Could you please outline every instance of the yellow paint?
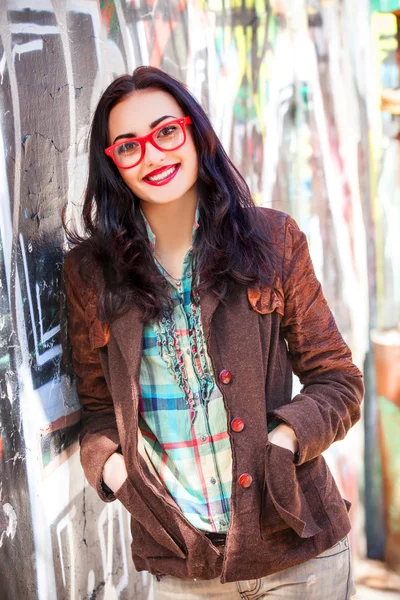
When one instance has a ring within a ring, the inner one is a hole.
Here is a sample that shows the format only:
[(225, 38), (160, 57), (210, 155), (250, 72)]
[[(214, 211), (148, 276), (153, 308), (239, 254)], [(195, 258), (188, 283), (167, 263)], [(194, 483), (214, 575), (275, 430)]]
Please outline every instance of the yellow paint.
[[(255, 13), (258, 15), (266, 14), (266, 8), (264, 0), (245, 0), (245, 10), (251, 10), (255, 9)], [(220, 12), (223, 10), (223, 5), (222, 0), (200, 0), (199, 4), (202, 9), (211, 11)], [(231, 10), (242, 10), (242, 6), (243, 4), (242, 0), (225, 0), (224, 5), (226, 11)]]
[(391, 14), (386, 14), (374, 13), (371, 19), (372, 31), (374, 36), (377, 36), (377, 45), (379, 62), (383, 62), (387, 58), (388, 54), (397, 49), (396, 32), (397, 29), (395, 16)]
[(234, 37), (236, 44), (238, 55), (239, 65), (237, 81), (237, 85), (235, 91), (236, 96), (238, 92), (244, 75), (246, 73), (247, 65), (246, 40), (243, 26), (236, 26), (234, 29)]
[(265, 15), (266, 13), (266, 7), (265, 0), (255, 0), (255, 4), (256, 12), (257, 15)]
[(246, 59), (247, 57), (246, 64), (246, 71), (247, 79), (251, 85), (251, 91), (253, 88), (252, 73), (251, 54), (253, 38), (253, 27), (246, 27)]
[[(394, 15), (390, 14), (372, 13), (371, 18), (371, 40), (372, 50), (371, 55), (373, 63), (373, 79), (374, 83), (370, 90), (370, 94), (375, 92), (373, 112), (377, 116), (371, 124), (370, 135), (370, 177), (372, 208), (372, 216), (375, 227), (376, 274), (378, 326), (384, 327), (384, 316), (383, 312), (385, 291), (384, 268), (384, 233), (382, 205), (378, 193), (379, 178), (381, 172), (382, 150), (383, 143), (382, 136), (382, 121), (380, 117), (381, 79), (382, 62), (387, 58), (389, 52), (397, 48), (395, 37), (397, 27)], [(369, 97), (369, 103), (373, 99)]]
[(253, 192), (252, 197), (256, 205), (259, 206), (261, 205), (262, 197), (261, 193), (254, 193)]
[(231, 46), (232, 42), (232, 33), (233, 35), (232, 28), (230, 27), (225, 27), (224, 30), (224, 49), (226, 50)]
[(240, 26), (234, 27), (234, 38), (236, 43), (239, 65), (237, 83), (235, 94), (238, 93), (245, 74), (250, 86), (253, 103), (258, 119), (263, 138), (265, 133), (263, 118), (264, 91), (267, 85), (269, 68), (265, 57), (264, 62), (260, 64), (259, 73), (258, 88), (254, 94), (253, 89), (252, 66), (251, 61), (251, 52), (253, 41), (253, 35), (256, 35), (258, 53), (262, 51), (262, 38), (258, 31), (265, 29), (266, 24), (262, 18), (255, 32), (252, 27), (248, 27), (244, 28)]
[[(223, 49), (228, 51), (234, 39), (238, 64), (234, 89), (230, 91), (237, 97), (245, 76), (251, 89), (251, 98), (248, 96), (248, 103), (252, 100), (263, 138), (265, 134), (265, 129), (263, 117), (263, 110), (266, 99), (266, 91), (271, 62), (274, 58), (273, 52), (269, 50), (259, 68), (257, 89), (253, 93), (253, 79), (251, 55), (254, 35), (258, 56), (260, 56), (263, 49), (265, 32), (267, 25), (267, 12), (264, 0), (245, 0), (245, 10), (249, 11), (253, 10), (257, 16), (257, 24), (256, 29), (252, 26), (247, 27), (239, 25), (233, 28), (227, 25), (222, 25), (223, 35)], [(222, 0), (198, 0), (198, 4), (203, 10), (218, 13), (222, 13)], [(242, 0), (226, 0), (224, 4), (227, 11), (232, 10), (238, 11), (242, 10)]]

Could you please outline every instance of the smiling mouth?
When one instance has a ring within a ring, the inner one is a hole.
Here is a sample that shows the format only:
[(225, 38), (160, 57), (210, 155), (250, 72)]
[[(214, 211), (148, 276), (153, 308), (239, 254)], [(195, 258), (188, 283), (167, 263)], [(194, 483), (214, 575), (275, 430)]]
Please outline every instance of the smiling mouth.
[(172, 179), (178, 170), (181, 164), (176, 164), (152, 176), (146, 176), (142, 179), (147, 183), (155, 185), (160, 185), (167, 182)]
[(143, 177), (143, 179), (145, 179), (148, 181), (161, 181), (165, 179), (171, 175), (179, 168), (179, 164), (176, 164), (162, 172), (163, 173), (158, 173), (155, 175)]

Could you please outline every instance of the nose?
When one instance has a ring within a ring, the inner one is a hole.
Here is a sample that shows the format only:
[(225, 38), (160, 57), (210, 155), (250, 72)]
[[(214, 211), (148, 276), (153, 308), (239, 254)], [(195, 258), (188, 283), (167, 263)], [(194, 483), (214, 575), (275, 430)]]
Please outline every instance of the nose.
[(145, 145), (145, 151), (143, 161), (146, 165), (150, 165), (158, 162), (162, 162), (165, 158), (165, 152), (157, 148), (148, 140)]

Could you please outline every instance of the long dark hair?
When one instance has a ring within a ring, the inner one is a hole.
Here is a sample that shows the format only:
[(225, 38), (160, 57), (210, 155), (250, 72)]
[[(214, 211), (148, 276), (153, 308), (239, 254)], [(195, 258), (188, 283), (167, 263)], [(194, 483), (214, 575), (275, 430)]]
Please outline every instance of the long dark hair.
[(111, 83), (101, 97), (94, 114), (89, 143), (89, 173), (83, 208), (83, 219), (85, 230), (83, 237), (73, 232), (64, 224), (69, 242), (81, 250), (81, 273), (92, 270), (93, 260), (102, 269), (104, 285), (99, 293), (99, 317), (109, 322), (127, 310), (133, 301), (142, 307), (144, 319), (149, 320), (159, 317), (168, 305), (168, 297), (164, 279), (154, 263), (144, 222), (139, 209), (140, 200), (125, 184), (112, 160), (104, 154), (104, 149), (108, 144), (108, 122), (111, 109), (134, 91), (155, 88), (171, 94), (187, 116), (191, 117), (193, 137), (198, 156), (198, 179), (196, 183), (199, 200), (199, 224), (193, 249), (194, 278), (197, 291), (210, 288), (225, 302), (236, 284), (247, 286), (273, 283), (277, 254), (270, 237), (267, 223), (261, 211), (257, 210), (246, 183), (225, 152), (204, 110), (183, 84), (171, 76), (154, 67), (140, 66), (130, 75), (121, 76)]

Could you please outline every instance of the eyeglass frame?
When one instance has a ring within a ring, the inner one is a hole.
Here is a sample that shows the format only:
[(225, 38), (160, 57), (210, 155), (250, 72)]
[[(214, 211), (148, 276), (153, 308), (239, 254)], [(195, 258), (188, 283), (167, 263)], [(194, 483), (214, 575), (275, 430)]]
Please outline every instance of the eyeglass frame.
[[(186, 116), (169, 121), (158, 126), (151, 131), (146, 136), (127, 138), (117, 142), (104, 149), (105, 154), (110, 157), (118, 168), (126, 170), (137, 166), (144, 159), (146, 143), (150, 142), (156, 149), (167, 152), (176, 150), (184, 145), (187, 139), (186, 132), (186, 125), (192, 124), (192, 121), (190, 117)], [(157, 145), (153, 137), (156, 132), (162, 130), (163, 128), (176, 123), (179, 123), (183, 132), (183, 141), (177, 146), (173, 148), (164, 148)], [(140, 159), (132, 165), (128, 166), (123, 166), (119, 164), (114, 154), (114, 149), (123, 144), (134, 141), (139, 143), (141, 147), (141, 152)]]

